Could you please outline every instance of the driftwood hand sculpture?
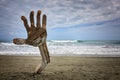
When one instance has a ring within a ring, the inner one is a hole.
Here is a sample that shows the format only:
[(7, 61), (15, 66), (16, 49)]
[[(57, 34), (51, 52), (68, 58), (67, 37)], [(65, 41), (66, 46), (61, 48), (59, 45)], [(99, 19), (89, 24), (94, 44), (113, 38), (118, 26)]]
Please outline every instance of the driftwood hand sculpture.
[(46, 40), (47, 36), (46, 25), (47, 16), (45, 15), (43, 15), (42, 20), (42, 25), (39, 23), (41, 22), (40, 19), (41, 12), (39, 9), (37, 13), (36, 26), (34, 24), (34, 11), (31, 11), (30, 14), (30, 20), (31, 26), (29, 26), (27, 20), (25, 16), (21, 16), (21, 18), (23, 22), (26, 29), (28, 35), (27, 39), (25, 39), (17, 38), (13, 39), (13, 43), (16, 44), (20, 45), (22, 44), (26, 44), (34, 46), (39, 47), (39, 48), (41, 55), (42, 59), (42, 63), (38, 65), (35, 71), (35, 73), (41, 73), (41, 71), (45, 68), (48, 63), (50, 63), (50, 58), (49, 53), (47, 47)]

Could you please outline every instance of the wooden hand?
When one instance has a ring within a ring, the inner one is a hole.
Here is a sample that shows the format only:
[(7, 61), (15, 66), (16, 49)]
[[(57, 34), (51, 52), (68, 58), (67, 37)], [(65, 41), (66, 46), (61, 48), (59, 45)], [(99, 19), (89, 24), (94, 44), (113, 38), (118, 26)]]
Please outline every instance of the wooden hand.
[(41, 20), (40, 19), (41, 12), (42, 11), (38, 10), (37, 15), (36, 25), (35, 27), (34, 20), (34, 11), (31, 11), (30, 14), (30, 21), (31, 25), (29, 27), (28, 22), (25, 16), (21, 16), (21, 18), (23, 22), (27, 32), (28, 37), (26, 38), (28, 39), (24, 39), (18, 38), (13, 39), (13, 43), (20, 45), (23, 44), (27, 44), (32, 46), (36, 46), (39, 47), (40, 52), (42, 57), (42, 64), (39, 64), (35, 71), (35, 73), (41, 73), (41, 71), (45, 68), (47, 63), (50, 63), (50, 58), (49, 53), (47, 47), (46, 41), (47, 35), (46, 26), (47, 16), (45, 15), (43, 15), (42, 20), (42, 25), (40, 24)]

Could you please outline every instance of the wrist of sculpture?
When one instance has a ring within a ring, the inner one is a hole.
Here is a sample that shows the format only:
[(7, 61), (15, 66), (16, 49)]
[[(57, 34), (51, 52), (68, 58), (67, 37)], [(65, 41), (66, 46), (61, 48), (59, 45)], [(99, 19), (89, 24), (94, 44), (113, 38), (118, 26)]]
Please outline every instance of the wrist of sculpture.
[(47, 46), (47, 44), (45, 43), (43, 43), (39, 46), (38, 46), (43, 60), (45, 63), (50, 63), (50, 59), (49, 52)]
[(41, 63), (37, 66), (35, 70), (35, 75), (37, 72), (37, 74), (41, 73), (41, 71), (45, 68), (48, 63), (50, 63), (50, 59), (49, 52), (47, 46), (47, 44), (45, 43), (41, 44), (43, 45), (38, 46), (38, 47), (40, 51), (40, 53), (42, 57), (42, 63)]

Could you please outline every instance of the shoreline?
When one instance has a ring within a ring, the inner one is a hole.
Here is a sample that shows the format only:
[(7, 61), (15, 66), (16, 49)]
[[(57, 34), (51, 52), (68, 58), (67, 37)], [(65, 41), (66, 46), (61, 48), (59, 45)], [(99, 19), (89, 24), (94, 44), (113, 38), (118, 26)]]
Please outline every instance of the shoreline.
[[(70, 57), (120, 57), (120, 54), (116, 55), (118, 54), (115, 55), (111, 54), (50, 54), (50, 56), (57, 56)], [(24, 55), (10, 54), (0, 54), (0, 56), (41, 56), (41, 54), (37, 55)]]

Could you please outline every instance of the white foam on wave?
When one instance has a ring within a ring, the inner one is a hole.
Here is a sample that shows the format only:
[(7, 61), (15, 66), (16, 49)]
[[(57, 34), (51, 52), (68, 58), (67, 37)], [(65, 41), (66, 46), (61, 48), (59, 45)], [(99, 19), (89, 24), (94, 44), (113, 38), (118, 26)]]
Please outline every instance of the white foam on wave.
[(0, 45), (4, 45), (9, 46), (16, 45), (12, 43), (0, 43)]
[(77, 42), (77, 40), (51, 40), (51, 42), (63, 43), (66, 42), (64, 43), (69, 42)]
[[(101, 54), (112, 55), (110, 54), (115, 55), (120, 55), (120, 46), (113, 46), (99, 45), (100, 46), (94, 45), (95, 46), (87, 45), (76, 44), (72, 45), (74, 44), (68, 45), (67, 43), (64, 45), (56, 44), (58, 45), (49, 42), (48, 44), (48, 48), (50, 53), (51, 56), (51, 54), (56, 55), (62, 54), (65, 55), (69, 55), (74, 54), (72, 55), (77, 54)], [(5, 55), (38, 55), (40, 54), (39, 51), (38, 47), (34, 47), (27, 45), (16, 45), (12, 43), (1, 43), (0, 46), (0, 54)]]

